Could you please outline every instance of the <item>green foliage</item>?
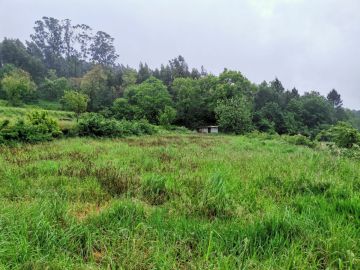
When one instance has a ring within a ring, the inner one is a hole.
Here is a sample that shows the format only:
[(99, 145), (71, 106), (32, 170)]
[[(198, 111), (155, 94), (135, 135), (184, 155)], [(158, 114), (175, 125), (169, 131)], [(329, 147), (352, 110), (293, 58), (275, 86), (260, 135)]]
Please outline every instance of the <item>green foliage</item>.
[(237, 134), (243, 134), (250, 131), (252, 128), (252, 116), (250, 106), (248, 102), (246, 102), (245, 98), (237, 97), (236, 98), (232, 98), (228, 100), (220, 101), (217, 106), (215, 110), (218, 121), (219, 127), (226, 132), (233, 132)]
[(152, 73), (151, 69), (150, 69), (146, 63), (144, 65), (141, 61), (139, 67), (139, 69), (137, 75), (137, 83), (141, 83), (145, 81), (151, 77)]
[(58, 78), (56, 75), (55, 71), (51, 70), (50, 69), (48, 76), (41, 84), (39, 87), (39, 96), (44, 99), (47, 100), (53, 101), (58, 100), (64, 95), (64, 91), (68, 89), (70, 87), (69, 83), (67, 79), (63, 77)]
[(29, 101), (33, 99), (36, 93), (36, 85), (31, 79), (29, 74), (22, 70), (18, 69), (6, 75), (5, 75), (1, 82), (1, 85), (4, 90), (6, 94), (7, 99), (9, 103), (14, 106), (20, 106), (25, 102)]
[(348, 120), (352, 125), (353, 126), (359, 130), (360, 130), (360, 111), (346, 109), (345, 111), (346, 117)]
[(159, 80), (153, 77), (138, 85), (127, 88), (125, 92), (125, 97), (132, 106), (136, 106), (137, 108), (136, 112), (137, 112), (136, 118), (140, 119), (144, 118), (148, 120), (152, 123), (158, 123), (160, 114), (164, 111), (166, 107), (171, 105), (171, 98), (164, 84)]
[(283, 134), (287, 132), (287, 129), (284, 117), (282, 110), (278, 104), (274, 102), (267, 102), (261, 109), (255, 113), (254, 120), (255, 123), (257, 127), (260, 131), (266, 132), (270, 132), (274, 130), (279, 134)]
[(329, 92), (327, 96), (327, 100), (332, 104), (334, 108), (340, 108), (342, 106), (343, 102), (341, 99), (341, 97), (339, 93), (334, 89), (331, 89), (333, 90)]
[(108, 79), (109, 79), (107, 71), (100, 65), (96, 65), (89, 71), (85, 74), (81, 81), (81, 91), (89, 97), (89, 101), (88, 108), (91, 111), (98, 111), (104, 107), (111, 105), (114, 98), (114, 89), (108, 85)]
[(21, 142), (32, 143), (45, 141), (49, 141), (61, 135), (61, 132), (58, 123), (53, 118), (49, 117), (46, 111), (33, 111), (27, 115), (27, 119), (19, 119), (14, 125), (10, 125), (8, 120), (5, 120), (1, 125), (0, 133), (0, 137), (3, 143), (16, 142)]
[(125, 89), (126, 88), (130, 86), (135, 85), (137, 81), (137, 71), (134, 69), (127, 67), (123, 72), (122, 77), (122, 81), (123, 81), (122, 85)]
[(9, 73), (16, 72), (17, 70), (17, 69), (14, 65), (10, 64), (7, 64), (3, 65), (0, 69), (0, 80), (2, 80), (5, 76), (6, 75), (11, 74)]
[(233, 71), (225, 69), (219, 76), (219, 83), (216, 90), (215, 95), (218, 100), (231, 98), (240, 95), (249, 98), (253, 95), (256, 89), (255, 85), (254, 85), (238, 71)]
[(317, 139), (320, 141), (330, 141), (335, 143), (338, 147), (345, 148), (351, 148), (355, 145), (359, 145), (360, 141), (360, 134), (358, 130), (354, 128), (349, 124), (345, 122), (340, 122), (333, 126), (328, 129), (321, 132), (317, 135)]
[[(0, 69), (0, 99), (6, 99), (6, 93), (2, 87), (1, 82), (5, 75), (9, 74), (14, 71), (16, 71), (16, 67), (14, 65), (10, 64), (4, 64)], [(0, 44), (1, 45), (1, 42)], [(0, 47), (1, 49), (1, 46)]]
[(164, 127), (168, 129), (169, 129), (171, 125), (174, 121), (176, 117), (176, 110), (173, 108), (169, 106), (165, 106), (165, 108), (163, 112), (159, 115), (159, 124)]
[(61, 102), (66, 110), (74, 111), (77, 115), (78, 116), (82, 113), (86, 111), (89, 100), (89, 97), (86, 95), (75, 91), (67, 90), (69, 91), (65, 91), (64, 95), (61, 100)]
[[(203, 67), (199, 70), (190, 67), (181, 55), (172, 59), (167, 63), (153, 70), (145, 63), (140, 63), (138, 71), (130, 66), (114, 64), (118, 56), (115, 50), (113, 37), (103, 31), (94, 31), (90, 26), (83, 24), (73, 25), (70, 19), (63, 20), (50, 17), (43, 17), (35, 22), (34, 31), (31, 35), (31, 40), (24, 44), (18, 39), (4, 39), (0, 44), (0, 99), (8, 98), (10, 104), (18, 106), (24, 103), (40, 103), (37, 98), (53, 102), (58, 104), (66, 89), (78, 90), (89, 97), (88, 110), (94, 112), (100, 112), (107, 117), (130, 120), (147, 119), (150, 123), (170, 126), (168, 116), (174, 116), (165, 106), (172, 107), (177, 111), (173, 124), (193, 129), (203, 126), (214, 124), (218, 119), (217, 113), (218, 105), (240, 97), (247, 100), (247, 108), (243, 107), (243, 111), (251, 111), (252, 117), (251, 126), (262, 132), (285, 134), (302, 134), (313, 138), (322, 130), (340, 121), (350, 121), (355, 127), (360, 128), (360, 118), (356, 112), (350, 112), (342, 108), (341, 95), (334, 89), (325, 97), (314, 91), (300, 95), (297, 89), (287, 90), (278, 78), (270, 82), (264, 82), (259, 85), (253, 84), (239, 71), (225, 69), (217, 76), (209, 75)], [(36, 93), (34, 83), (26, 83), (17, 75), (5, 80), (5, 85), (1, 86), (1, 80), (20, 69), (29, 73), (28, 78), (32, 78), (39, 87)], [(241, 133), (248, 131), (248, 122), (243, 130), (227, 121), (226, 130)]]
[(97, 31), (95, 35), (92, 38), (92, 44), (90, 45), (90, 49), (89, 51), (91, 55), (92, 59), (92, 61), (98, 64), (100, 64), (104, 66), (112, 66), (116, 63), (115, 62), (118, 57), (118, 55), (113, 44), (114, 40), (115, 39), (108, 34), (102, 31)]
[(297, 99), (293, 99), (288, 106), (290, 112), (294, 113), (298, 122), (304, 127), (310, 135), (314, 137), (322, 128), (324, 126), (332, 124), (334, 121), (334, 109), (327, 99), (316, 92), (311, 92), (304, 95)]
[(9, 39), (5, 38), (0, 45), (0, 61), (4, 66), (11, 65), (17, 68), (24, 70), (30, 74), (31, 76), (37, 83), (40, 82), (46, 72), (44, 65), (41, 58), (32, 54), (31, 50), (24, 45), (19, 39)]
[(111, 108), (111, 113), (113, 117), (119, 120), (125, 119), (128, 120), (133, 120), (138, 114), (139, 116), (138, 110), (139, 110), (137, 106), (131, 105), (127, 99), (123, 98), (117, 98), (114, 102), (112, 107)]
[(78, 126), (79, 136), (90, 136), (103, 137), (101, 136), (110, 137), (122, 137), (122, 132), (119, 128), (117, 120), (111, 119), (107, 119), (99, 114), (93, 113), (89, 113), (82, 116), (79, 121)]
[(177, 112), (177, 118), (175, 123), (193, 129), (210, 124), (214, 124), (216, 120), (215, 115), (215, 109), (217, 105), (219, 95), (217, 88), (219, 84), (219, 80), (217, 76), (209, 75), (198, 79), (184, 78), (178, 78), (174, 80), (171, 87), (171, 91)]
[(128, 121), (126, 120), (118, 121), (114, 119), (108, 119), (103, 116), (99, 114), (93, 113), (89, 113), (82, 116), (79, 121), (78, 126), (78, 131), (80, 136), (108, 137), (122, 137), (136, 135), (154, 134), (157, 130), (150, 124), (146, 120), (135, 121)]
[(287, 135), (283, 135), (282, 138), (289, 143), (296, 145), (300, 145), (305, 146), (312, 148), (314, 148), (316, 145), (316, 143), (305, 136), (300, 134), (296, 134), (298, 135), (293, 135), (291, 136)]

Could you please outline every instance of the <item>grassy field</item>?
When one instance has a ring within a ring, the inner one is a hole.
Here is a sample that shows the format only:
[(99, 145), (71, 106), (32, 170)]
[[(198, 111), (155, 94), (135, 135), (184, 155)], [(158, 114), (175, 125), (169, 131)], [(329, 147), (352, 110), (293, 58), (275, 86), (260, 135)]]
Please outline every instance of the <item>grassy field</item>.
[(54, 109), (59, 107), (55, 104), (50, 102), (42, 102), (37, 105), (27, 105), (24, 107), (16, 107), (8, 106), (6, 105), (6, 101), (2, 100), (0, 100), (0, 120), (8, 119), (11, 120), (15, 120), (15, 119), (23, 117), (28, 113), (34, 110), (47, 110), (48, 114), (52, 117), (59, 120), (67, 120), (65, 121), (71, 120), (75, 118), (75, 114), (72, 112), (58, 110)]
[(6, 120), (10, 120), (13, 124), (17, 119), (21, 118), (25, 118), (27, 114), (33, 111), (38, 110), (46, 110), (49, 116), (57, 120), (61, 128), (66, 127), (72, 127), (75, 123), (75, 114), (72, 112), (57, 110), (53, 110), (58, 107), (56, 104), (49, 102), (41, 102), (36, 105), (27, 105), (24, 107), (12, 107), (6, 105), (6, 101), (0, 99), (0, 121)]
[(109, 140), (81, 139), (77, 138), (12, 148), (0, 147), (0, 269), (360, 269), (360, 166), (356, 161), (334, 157), (326, 152), (287, 144), (281, 141), (255, 138), (227, 136), (174, 135), (162, 136), (156, 136)]

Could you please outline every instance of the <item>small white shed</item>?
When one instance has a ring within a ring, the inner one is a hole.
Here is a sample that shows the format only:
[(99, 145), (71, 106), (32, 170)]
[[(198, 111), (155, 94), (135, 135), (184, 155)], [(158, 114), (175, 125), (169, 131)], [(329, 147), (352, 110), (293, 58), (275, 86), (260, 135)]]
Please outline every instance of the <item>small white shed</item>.
[(218, 126), (206, 126), (198, 128), (198, 132), (201, 133), (218, 133)]

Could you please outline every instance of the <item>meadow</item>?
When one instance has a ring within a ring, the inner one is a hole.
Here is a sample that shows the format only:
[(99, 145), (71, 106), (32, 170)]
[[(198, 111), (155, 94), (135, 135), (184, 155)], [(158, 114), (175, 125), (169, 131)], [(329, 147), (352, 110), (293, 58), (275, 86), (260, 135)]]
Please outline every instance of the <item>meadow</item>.
[(292, 145), (283, 141), (265, 136), (220, 136), (165, 134), (117, 139), (69, 138), (34, 145), (0, 146), (0, 269), (360, 269), (360, 167), (358, 161), (334, 156), (324, 150)]
[(22, 107), (16, 107), (8, 106), (6, 100), (0, 100), (0, 120), (8, 119), (13, 120), (26, 116), (30, 112), (36, 110), (46, 110), (49, 115), (50, 116), (58, 120), (67, 120), (69, 121), (74, 119), (76, 115), (72, 112), (64, 111), (60, 110), (59, 105), (55, 103), (42, 101), (37, 104), (33, 105), (26, 105)]

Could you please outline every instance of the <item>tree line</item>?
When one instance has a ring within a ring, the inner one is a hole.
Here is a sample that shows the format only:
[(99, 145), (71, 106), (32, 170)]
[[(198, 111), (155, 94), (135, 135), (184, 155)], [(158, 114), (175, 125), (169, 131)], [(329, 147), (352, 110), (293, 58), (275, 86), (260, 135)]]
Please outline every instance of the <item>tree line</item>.
[(351, 122), (355, 127), (360, 128), (360, 113), (343, 108), (340, 94), (333, 88), (326, 97), (315, 91), (300, 94), (296, 88), (286, 90), (277, 77), (272, 82), (252, 83), (241, 72), (226, 69), (217, 76), (208, 73), (203, 66), (200, 70), (194, 68), (190, 69), (184, 58), (180, 55), (158, 68), (152, 69), (145, 63), (141, 63), (137, 69), (117, 63), (118, 55), (114, 46), (114, 38), (105, 32), (93, 30), (90, 26), (83, 24), (72, 25), (71, 20), (59, 20), (47, 16), (35, 22), (34, 31), (30, 36), (30, 40), (24, 43), (17, 39), (4, 39), (0, 44), (0, 98), (5, 99), (14, 106), (45, 100), (62, 104), (64, 109), (72, 110), (79, 114), (86, 111), (99, 113), (108, 118), (131, 120), (147, 119), (150, 123), (166, 126), (177, 125), (193, 129), (205, 125), (218, 124), (223, 131), (240, 134), (255, 130), (266, 132), (284, 134), (301, 134), (314, 137), (322, 130), (340, 121)]

